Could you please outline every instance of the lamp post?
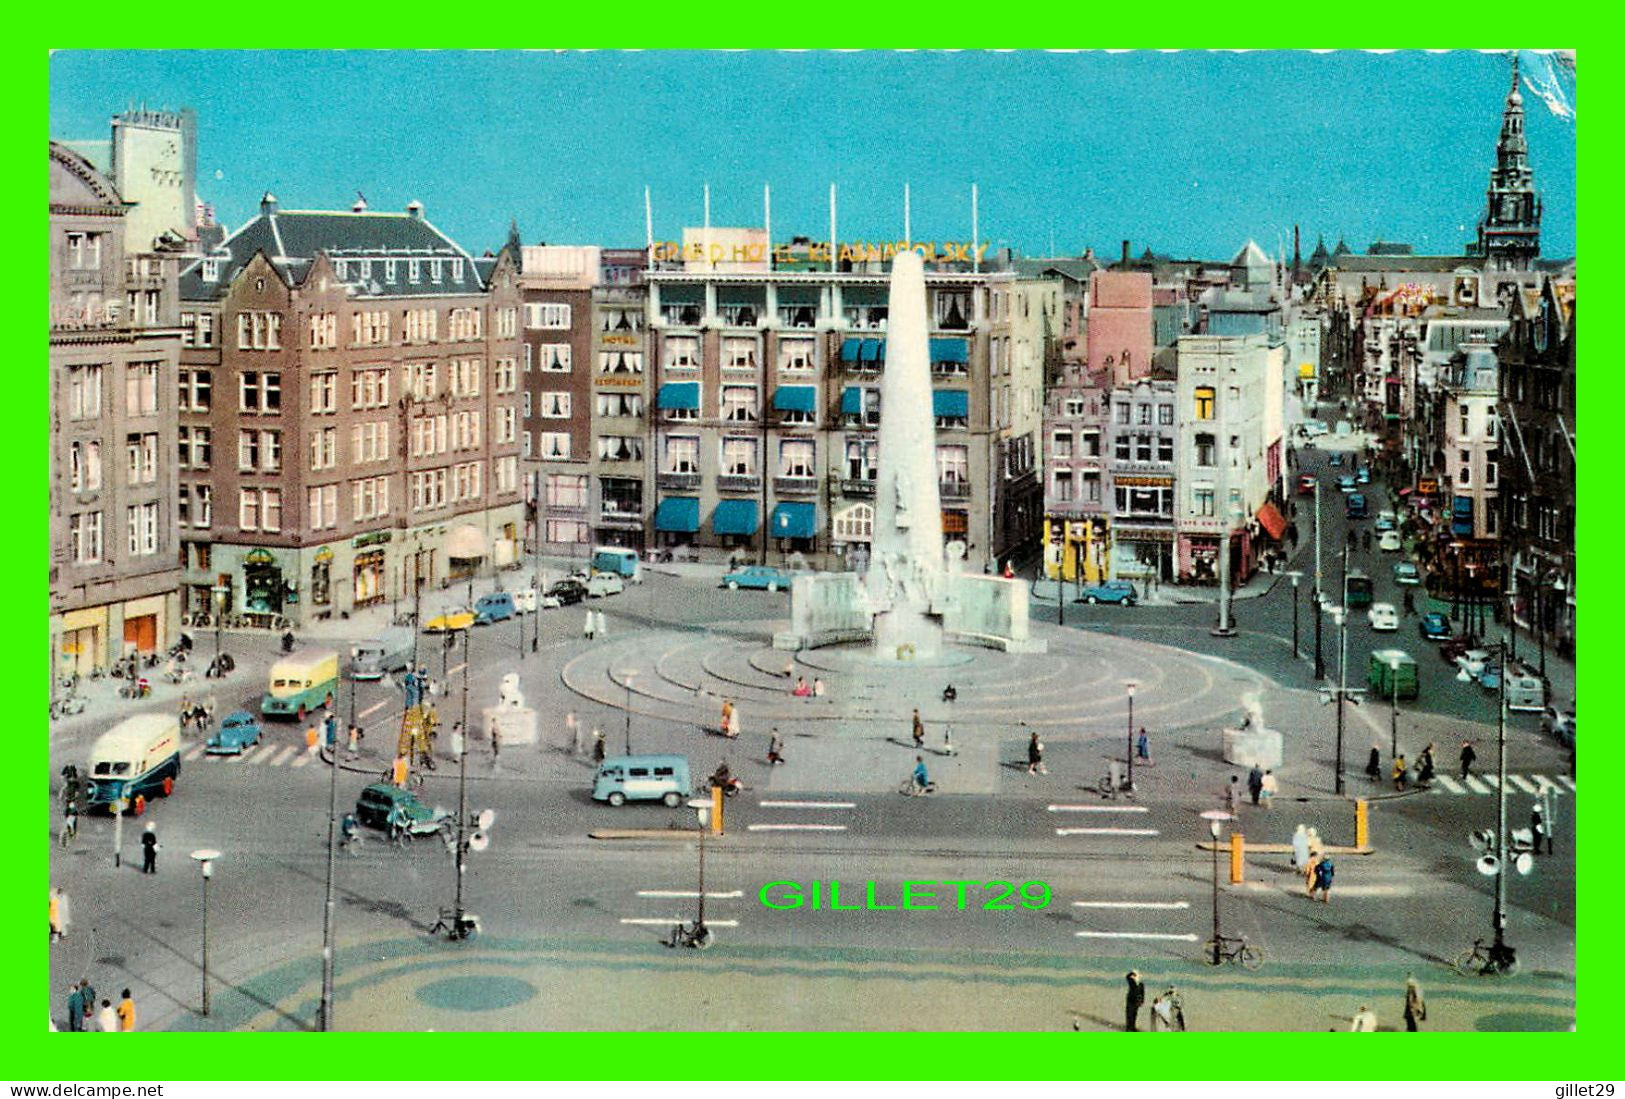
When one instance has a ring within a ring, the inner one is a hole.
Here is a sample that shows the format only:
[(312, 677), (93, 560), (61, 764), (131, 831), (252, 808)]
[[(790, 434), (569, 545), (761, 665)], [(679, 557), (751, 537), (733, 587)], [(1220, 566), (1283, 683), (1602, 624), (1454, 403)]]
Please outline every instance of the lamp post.
[(1391, 708), (1391, 750), (1390, 759), (1391, 763), (1398, 758), (1397, 741), (1398, 719), (1398, 680), (1401, 663), (1398, 656), (1394, 655), (1389, 658), (1388, 662), (1392, 675), (1390, 682)]
[(208, 888), (212, 873), (212, 861), (222, 856), (220, 851), (211, 849), (199, 849), (191, 852), (190, 856), (201, 864), (202, 878), (202, 1015), (206, 1017), (210, 1014), (210, 1007), (208, 961)]
[(1315, 567), (1313, 597), (1316, 610), (1315, 621), (1315, 648), (1314, 677), (1317, 681), (1323, 679), (1325, 674), (1322, 644), (1323, 579), (1321, 551), (1320, 484), (1317, 477), (1313, 498), (1314, 509)]
[(1293, 570), (1286, 573), (1291, 582), (1292, 589), (1293, 619), (1292, 645), (1294, 661), (1299, 658), (1299, 583), (1302, 576), (1301, 571)]
[[(335, 887), (337, 836), (337, 805), (336, 788), (338, 768), (338, 749), (336, 735), (330, 746), (331, 755), (329, 761), (330, 780), (326, 878), (323, 924), (323, 972), (319, 1023), (321, 1031), (326, 1032), (333, 1030), (334, 981)], [(354, 723), (354, 683), (353, 666), (350, 683), (351, 699), (351, 722)]]
[(635, 672), (629, 670), (624, 675), (624, 679), (626, 691), (626, 701), (624, 715), (625, 752), (629, 757), (632, 753), (630, 738), (630, 722), (632, 711), (632, 688)]
[(1211, 840), (1210, 844), (1212, 869), (1212, 905), (1213, 927), (1212, 935), (1213, 951), (1212, 964), (1216, 966), (1221, 962), (1221, 942), (1219, 896), (1219, 865), (1218, 854), (1221, 823), (1229, 818), (1229, 814), (1219, 810), (1206, 810), (1199, 815), (1207, 821)]
[(220, 662), (222, 647), (223, 616), (226, 597), (229, 593), (229, 589), (223, 585), (217, 584), (211, 588), (215, 609), (215, 656), (214, 665), (217, 677), (220, 673)]
[(1134, 788), (1134, 736), (1133, 703), (1135, 692), (1138, 686), (1138, 682), (1134, 680), (1125, 680), (1124, 685), (1127, 697), (1127, 789), (1132, 792)]
[(1218, 609), (1218, 623), (1209, 633), (1216, 637), (1233, 637), (1236, 633), (1231, 616), (1231, 520), (1239, 516), (1239, 510), (1230, 507), (1226, 500), (1226, 513), (1219, 544), (1219, 556), (1220, 589)]
[(1508, 566), (1507, 571), (1507, 581), (1505, 589), (1507, 632), (1510, 641), (1509, 662), (1515, 662), (1517, 658), (1516, 639), (1517, 624), (1516, 619), (1517, 575), (1515, 566)]
[(1497, 863), (1495, 878), (1495, 899), (1493, 917), (1493, 944), (1490, 951), (1491, 962), (1502, 972), (1509, 972), (1516, 960), (1514, 949), (1506, 944), (1504, 935), (1506, 919), (1507, 821), (1506, 788), (1506, 731), (1505, 650), (1503, 642), (1501, 655), (1503, 672), (1498, 693), (1497, 736)]
[(1340, 648), (1341, 654), (1338, 685), (1336, 692), (1336, 725), (1334, 766), (1334, 792), (1341, 796), (1344, 792), (1343, 764), (1344, 716), (1344, 699), (1346, 692), (1347, 648), (1347, 611), (1346, 602), (1344, 606), (1330, 608), (1334, 621), (1340, 631)]

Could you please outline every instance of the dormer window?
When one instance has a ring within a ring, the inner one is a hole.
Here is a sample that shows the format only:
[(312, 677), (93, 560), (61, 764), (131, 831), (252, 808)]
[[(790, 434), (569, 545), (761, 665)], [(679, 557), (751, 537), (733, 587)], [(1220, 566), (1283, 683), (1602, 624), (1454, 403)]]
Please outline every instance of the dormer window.
[(397, 261), (392, 259), (384, 261), (384, 277), (386, 282), (392, 283), (397, 280)]
[(206, 281), (216, 281), (219, 276), (219, 264), (217, 259), (205, 259), (202, 263), (201, 276)]
[(455, 259), (451, 261), (451, 281), (460, 281), (463, 277), (463, 261), (460, 259)]
[(348, 264), (344, 259), (335, 260), (335, 269), (336, 277), (341, 281), (347, 280), (348, 274)]
[(431, 282), (439, 284), (442, 280), (442, 272), (441, 261), (437, 260), (430, 260), (430, 272)]
[(409, 282), (415, 284), (421, 281), (421, 265), (419, 259), (410, 259), (408, 262), (408, 278)]

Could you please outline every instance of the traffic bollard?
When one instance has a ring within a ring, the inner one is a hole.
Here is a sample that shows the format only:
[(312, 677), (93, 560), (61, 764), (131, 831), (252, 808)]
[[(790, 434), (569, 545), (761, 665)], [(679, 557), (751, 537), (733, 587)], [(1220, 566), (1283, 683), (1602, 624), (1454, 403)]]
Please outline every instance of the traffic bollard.
[(1245, 847), (1244, 834), (1234, 831), (1230, 835), (1230, 883), (1235, 884), (1244, 882), (1244, 855)]

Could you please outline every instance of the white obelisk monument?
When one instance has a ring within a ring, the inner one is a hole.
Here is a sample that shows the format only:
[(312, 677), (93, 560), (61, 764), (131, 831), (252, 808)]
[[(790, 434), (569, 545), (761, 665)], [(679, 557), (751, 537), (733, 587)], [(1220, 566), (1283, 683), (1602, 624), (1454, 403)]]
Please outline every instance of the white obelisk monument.
[(940, 611), (933, 613), (933, 604), (943, 596), (945, 571), (937, 470), (923, 259), (914, 251), (900, 251), (892, 261), (886, 353), (881, 388), (878, 467), (871, 564), (867, 576), (867, 595), (874, 614), (873, 641), (875, 655), (884, 659), (928, 657), (941, 651), (943, 632)]

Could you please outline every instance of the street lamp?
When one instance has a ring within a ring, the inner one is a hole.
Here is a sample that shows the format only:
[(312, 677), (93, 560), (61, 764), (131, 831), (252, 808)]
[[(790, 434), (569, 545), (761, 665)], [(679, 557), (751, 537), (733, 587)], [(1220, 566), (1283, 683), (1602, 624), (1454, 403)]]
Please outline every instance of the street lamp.
[(1207, 821), (1211, 839), (1210, 847), (1212, 858), (1212, 903), (1213, 925), (1212, 939), (1213, 951), (1212, 964), (1216, 966), (1221, 962), (1221, 941), (1220, 926), (1218, 853), (1221, 822), (1230, 819), (1230, 814), (1219, 810), (1206, 810), (1199, 815)]
[(221, 659), (223, 620), (225, 601), (230, 589), (224, 585), (217, 584), (211, 588), (215, 610), (215, 654), (214, 665), (216, 677), (221, 673)]
[[(338, 752), (336, 735), (331, 742), (329, 808), (325, 897), (323, 924), (323, 972), (320, 1011), (320, 1029), (324, 1032), (331, 1031), (334, 999), (334, 960), (335, 886), (337, 838), (337, 805), (336, 788), (338, 768)], [(354, 677), (352, 663), (351, 688), (351, 719), (354, 724)]]
[(1501, 645), (1501, 662), (1503, 671), (1498, 692), (1497, 753), (1497, 858), (1493, 923), (1493, 944), (1490, 950), (1491, 963), (1501, 972), (1509, 972), (1516, 963), (1515, 949), (1506, 944), (1504, 934), (1506, 918), (1507, 820), (1506, 787), (1506, 738), (1505, 649), (1504, 641)]
[(191, 852), (190, 856), (201, 864), (202, 882), (202, 1015), (207, 1017), (210, 1012), (208, 965), (208, 887), (212, 872), (212, 861), (222, 856), (220, 851), (211, 849), (199, 849)]
[(1219, 554), (1220, 589), (1217, 626), (1209, 632), (1216, 637), (1233, 637), (1236, 633), (1231, 614), (1231, 525), (1233, 520), (1239, 519), (1241, 512), (1227, 502), (1226, 518), (1220, 535)]
[(1127, 697), (1127, 712), (1128, 716), (1127, 733), (1127, 788), (1131, 793), (1134, 789), (1134, 736), (1133, 703), (1135, 692), (1139, 684), (1134, 680), (1125, 680), (1124, 685)]
[(1346, 694), (1347, 648), (1347, 609), (1345, 605), (1328, 608), (1340, 633), (1340, 660), (1338, 685), (1333, 692), (1336, 704), (1336, 722), (1334, 772), (1334, 790), (1337, 795), (1344, 794), (1343, 763), (1344, 715), (1343, 703)]
[(1313, 497), (1314, 505), (1315, 567), (1313, 597), (1316, 609), (1315, 622), (1315, 650), (1314, 677), (1317, 681), (1324, 679), (1325, 672), (1322, 648), (1322, 634), (1323, 580), (1321, 550), (1320, 484), (1317, 476)]
[(1391, 706), (1391, 747), (1390, 762), (1397, 760), (1399, 754), (1397, 749), (1398, 711), (1398, 684), (1401, 662), (1398, 655), (1390, 655), (1388, 662), (1392, 675), (1390, 682)]
[(1517, 622), (1516, 617), (1517, 579), (1516, 565), (1507, 568), (1507, 582), (1505, 591), (1507, 634), (1510, 639), (1510, 661), (1515, 662), (1517, 658), (1516, 641)]
[(630, 722), (632, 711), (632, 689), (635, 672), (630, 670), (624, 673), (624, 680), (626, 692), (626, 701), (624, 715), (625, 752), (629, 757), (632, 753), (630, 738)]
[(1294, 661), (1299, 658), (1299, 582), (1303, 575), (1301, 571), (1293, 570), (1286, 573), (1291, 582), (1292, 589), (1293, 617), (1293, 625), (1292, 644)]

